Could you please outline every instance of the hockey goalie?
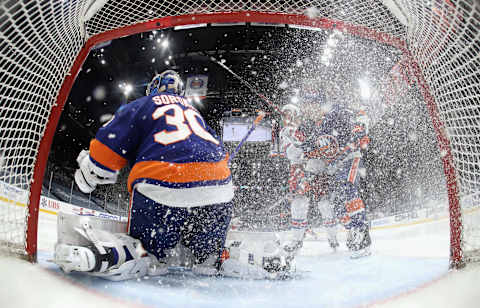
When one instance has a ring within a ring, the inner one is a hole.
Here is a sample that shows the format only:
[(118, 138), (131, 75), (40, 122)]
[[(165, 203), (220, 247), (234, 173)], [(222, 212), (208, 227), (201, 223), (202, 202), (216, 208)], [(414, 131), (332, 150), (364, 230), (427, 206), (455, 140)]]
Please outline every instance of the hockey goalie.
[(222, 143), (200, 114), (183, 96), (183, 83), (178, 73), (168, 70), (154, 77), (147, 87), (146, 95), (120, 108), (109, 122), (99, 129), (88, 151), (82, 151), (77, 158), (79, 166), (75, 173), (75, 181), (82, 192), (91, 193), (98, 185), (116, 183), (119, 170), (129, 163), (132, 167), (128, 180), (128, 188), (131, 194), (128, 222), (107, 221), (97, 218), (62, 214), (58, 216), (58, 240), (55, 247), (54, 261), (66, 272), (76, 271), (112, 280), (124, 280), (148, 275), (153, 276), (167, 274), (172, 265), (180, 265), (189, 268), (196, 274), (209, 275), (221, 275), (259, 279), (281, 277), (292, 270), (294, 256), (273, 233), (260, 241), (255, 237), (241, 237), (229, 242), (229, 247), (225, 250), (225, 241), (232, 214), (233, 187), (230, 170), (227, 163), (228, 157)]

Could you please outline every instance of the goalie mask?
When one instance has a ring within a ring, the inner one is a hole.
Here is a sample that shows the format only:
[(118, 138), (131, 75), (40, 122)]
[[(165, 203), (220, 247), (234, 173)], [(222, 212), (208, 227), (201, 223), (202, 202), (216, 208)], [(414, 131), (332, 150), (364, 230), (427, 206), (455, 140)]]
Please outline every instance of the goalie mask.
[(300, 108), (296, 105), (292, 104), (287, 104), (282, 107), (281, 112), (282, 110), (282, 123), (284, 127), (287, 126), (298, 126), (301, 122), (301, 112)]
[(155, 76), (152, 80), (148, 85), (146, 91), (147, 96), (162, 92), (170, 93), (172, 94), (183, 95), (184, 89), (183, 81), (178, 73), (172, 70), (167, 70)]

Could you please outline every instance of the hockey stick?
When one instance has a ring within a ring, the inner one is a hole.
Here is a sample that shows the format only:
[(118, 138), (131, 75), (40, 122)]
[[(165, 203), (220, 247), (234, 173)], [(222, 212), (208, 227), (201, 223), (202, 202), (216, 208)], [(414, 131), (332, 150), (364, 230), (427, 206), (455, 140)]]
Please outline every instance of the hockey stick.
[(244, 85), (248, 88), (265, 102), (277, 112), (281, 115), (283, 116), (284, 114), (277, 105), (270, 100), (264, 95), (261, 93), (252, 85), (247, 81), (237, 74), (231, 69), (223, 63), (212, 56), (210, 56), (209, 59), (223, 68), (227, 71)]
[(248, 138), (255, 129), (256, 127), (262, 120), (265, 116), (265, 113), (262, 111), (260, 111), (259, 114), (254, 121), (252, 125), (245, 136), (242, 139), (235, 149), (231, 154), (228, 160), (228, 162), (229, 166), (231, 162), (235, 156), (236, 156), (243, 144)]
[[(283, 113), (278, 106), (269, 100), (266, 96), (262, 94), (252, 85), (237, 74), (227, 66), (223, 63), (212, 56), (210, 56), (209, 59), (223, 68), (227, 71), (244, 85), (248, 88), (265, 102), (283, 117)], [(255, 129), (259, 122), (265, 117), (265, 113), (261, 111), (246, 134), (242, 139), (236, 148), (231, 154), (228, 161), (229, 165), (233, 159), (239, 151), (243, 144), (248, 138)]]

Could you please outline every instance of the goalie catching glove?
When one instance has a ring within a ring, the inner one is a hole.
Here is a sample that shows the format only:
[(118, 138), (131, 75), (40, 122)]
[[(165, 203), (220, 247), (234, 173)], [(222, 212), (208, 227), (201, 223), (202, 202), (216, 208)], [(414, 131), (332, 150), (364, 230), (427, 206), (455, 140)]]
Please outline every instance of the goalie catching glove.
[(80, 190), (84, 193), (90, 193), (95, 189), (98, 184), (112, 184), (116, 182), (118, 174), (118, 172), (114, 171), (107, 170), (99, 167), (94, 164), (90, 158), (89, 151), (82, 150), (78, 156), (77, 161), (80, 167), (75, 173), (75, 181)]

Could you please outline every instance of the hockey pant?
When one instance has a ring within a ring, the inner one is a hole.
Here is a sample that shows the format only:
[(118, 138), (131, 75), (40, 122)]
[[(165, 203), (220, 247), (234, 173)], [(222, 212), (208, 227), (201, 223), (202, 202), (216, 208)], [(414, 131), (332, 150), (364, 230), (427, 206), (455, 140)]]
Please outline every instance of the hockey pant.
[(290, 204), (291, 210), (291, 229), (298, 229), (301, 234), (299, 237), (303, 237), (303, 231), (304, 231), (307, 226), (307, 217), (308, 213), (309, 201), (306, 195), (305, 196), (305, 191), (309, 189), (309, 186), (302, 165), (292, 164), (290, 168), (289, 187), (289, 191), (291, 195), (291, 200)]
[(160, 260), (167, 256), (167, 251), (174, 248), (179, 242), (185, 247), (189, 248), (194, 257), (193, 263), (198, 264), (202, 263), (213, 255), (220, 257), (225, 243), (226, 233), (231, 219), (232, 211), (232, 202), (198, 207), (185, 208), (183, 207), (171, 207), (156, 202), (146, 197), (134, 189), (131, 200), (129, 223), (129, 235), (140, 240), (146, 250), (154, 255)]
[(366, 217), (365, 204), (360, 196), (358, 187), (359, 183), (360, 173), (363, 169), (363, 164), (361, 158), (357, 157), (339, 163), (339, 164), (334, 175), (334, 182), (330, 184), (330, 196), (334, 204), (335, 213), (347, 230), (354, 228), (362, 228), (366, 223)]

